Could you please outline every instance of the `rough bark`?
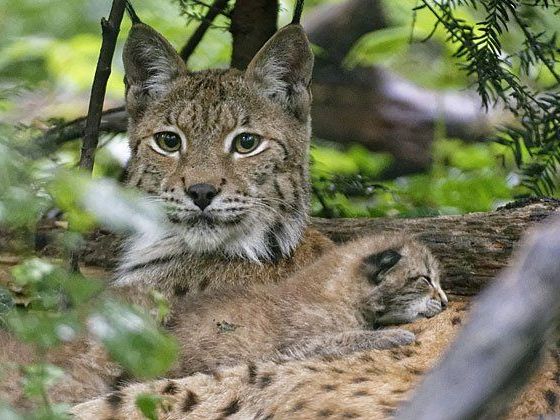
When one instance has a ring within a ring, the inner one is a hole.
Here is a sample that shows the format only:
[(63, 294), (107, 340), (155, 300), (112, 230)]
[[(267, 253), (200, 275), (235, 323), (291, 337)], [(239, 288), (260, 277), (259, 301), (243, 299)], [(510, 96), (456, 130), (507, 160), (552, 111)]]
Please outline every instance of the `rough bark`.
[(237, 0), (231, 15), (231, 21), (230, 30), (233, 40), (233, 46), (231, 62), (231, 67), (244, 70), (257, 52), (272, 35), (276, 32), (277, 28), (278, 0)]
[(111, 11), (108, 19), (103, 18), (101, 21), (102, 33), (102, 43), (91, 92), (88, 111), (85, 126), (83, 144), (79, 163), (79, 167), (89, 172), (93, 171), (94, 160), (99, 138), (99, 132), (103, 111), (103, 107), (108, 79), (111, 73), (111, 65), (121, 24), (126, 6), (126, 0), (113, 0)]
[(556, 338), (560, 316), (560, 220), (556, 217), (554, 222), (540, 228), (529, 239), (517, 257), (513, 268), (502, 273), (493, 285), (482, 294), (470, 315), (470, 319), (437, 367), (426, 377), (409, 402), (405, 404), (396, 418), (400, 420), (435, 420), (486, 419), (501, 418), (517, 394), (533, 375), (541, 364), (545, 345)]
[[(383, 231), (408, 232), (428, 244), (436, 256), (441, 260), (444, 271), (443, 288), (451, 294), (469, 296), (477, 293), (505, 266), (522, 233), (534, 224), (560, 211), (560, 200), (541, 199), (516, 204), (493, 212), (468, 214), (461, 216), (447, 216), (404, 219), (388, 218), (338, 219), (312, 219), (312, 225), (335, 241), (342, 242), (357, 237)], [(109, 268), (114, 266), (119, 250), (119, 239), (108, 232), (97, 231), (88, 238), (82, 260), (85, 264)], [(49, 228), (42, 230), (38, 243), (56, 243), (57, 231)], [(54, 245), (48, 245), (41, 251), (47, 255), (59, 256), (60, 252)], [(5, 249), (10, 244), (0, 242)]]

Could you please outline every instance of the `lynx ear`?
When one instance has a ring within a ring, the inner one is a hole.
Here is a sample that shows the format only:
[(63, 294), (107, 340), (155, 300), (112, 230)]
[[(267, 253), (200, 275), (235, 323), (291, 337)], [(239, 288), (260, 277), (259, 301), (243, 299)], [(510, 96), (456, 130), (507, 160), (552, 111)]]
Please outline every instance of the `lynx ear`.
[(147, 100), (156, 98), (164, 94), (168, 89), (171, 82), (179, 76), (187, 72), (185, 64), (169, 42), (161, 35), (149, 26), (138, 22), (132, 26), (124, 47), (123, 58), (125, 73), (125, 82), (127, 90), (126, 97), (128, 107), (134, 109), (142, 108)]
[(397, 264), (402, 257), (400, 253), (392, 249), (386, 250), (375, 254), (371, 254), (364, 258), (363, 263), (363, 272), (371, 283), (378, 284), (382, 281), (379, 275), (383, 274)]
[(302, 121), (306, 121), (310, 110), (311, 96), (309, 91), (314, 59), (308, 40), (301, 25), (290, 24), (277, 32), (259, 51), (248, 66), (245, 76), (246, 80), (254, 86), (261, 95), (265, 96), (278, 103), (285, 109)]

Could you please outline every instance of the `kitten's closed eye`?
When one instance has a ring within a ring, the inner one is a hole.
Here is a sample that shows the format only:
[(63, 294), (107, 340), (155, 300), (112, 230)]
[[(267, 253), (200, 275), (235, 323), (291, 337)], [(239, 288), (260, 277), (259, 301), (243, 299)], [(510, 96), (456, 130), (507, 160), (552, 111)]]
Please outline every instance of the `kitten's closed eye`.
[(432, 280), (429, 276), (422, 275), (411, 278), (414, 280), (418, 280), (422, 281), (431, 287), (435, 287), (435, 286)]

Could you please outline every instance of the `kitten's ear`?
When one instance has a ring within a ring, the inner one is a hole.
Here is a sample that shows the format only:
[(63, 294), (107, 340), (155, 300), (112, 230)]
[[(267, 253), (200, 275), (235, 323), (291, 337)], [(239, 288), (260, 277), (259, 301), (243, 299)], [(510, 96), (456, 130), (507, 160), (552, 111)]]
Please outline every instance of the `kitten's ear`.
[(147, 25), (138, 22), (132, 26), (125, 44), (123, 54), (125, 73), (126, 97), (128, 110), (140, 110), (149, 100), (163, 95), (168, 89), (171, 82), (181, 75), (187, 72), (185, 64), (171, 45), (163, 36)]
[(381, 281), (380, 275), (385, 273), (399, 262), (402, 257), (400, 253), (393, 249), (389, 249), (378, 253), (369, 255), (363, 259), (363, 270), (369, 281), (375, 284), (379, 284)]
[(310, 86), (314, 59), (309, 42), (301, 26), (296, 24), (290, 24), (277, 32), (259, 51), (248, 66), (245, 76), (246, 80), (254, 86), (261, 95), (265, 96), (278, 103), (285, 109), (303, 121), (307, 121), (309, 114), (311, 101)]

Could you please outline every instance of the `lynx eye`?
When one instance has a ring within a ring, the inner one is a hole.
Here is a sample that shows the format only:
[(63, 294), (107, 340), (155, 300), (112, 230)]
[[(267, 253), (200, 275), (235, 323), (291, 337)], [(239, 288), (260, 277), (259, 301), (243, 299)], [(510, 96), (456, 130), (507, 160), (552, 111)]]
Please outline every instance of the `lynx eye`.
[(232, 145), (232, 151), (242, 154), (247, 154), (255, 151), (262, 141), (261, 137), (255, 134), (247, 133), (242, 133), (235, 136)]
[(155, 142), (158, 147), (165, 152), (172, 153), (179, 151), (181, 147), (181, 137), (176, 133), (169, 131), (155, 133), (154, 138)]

